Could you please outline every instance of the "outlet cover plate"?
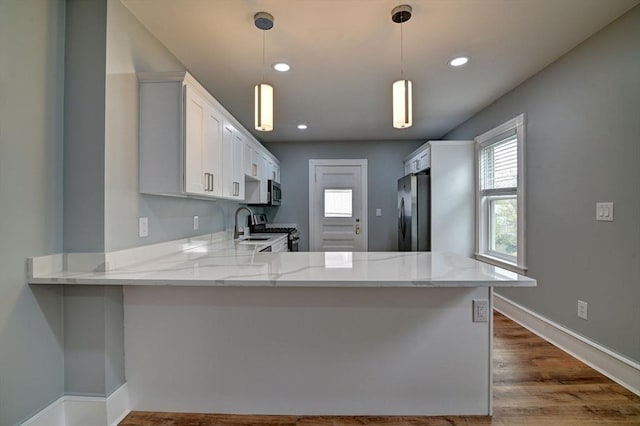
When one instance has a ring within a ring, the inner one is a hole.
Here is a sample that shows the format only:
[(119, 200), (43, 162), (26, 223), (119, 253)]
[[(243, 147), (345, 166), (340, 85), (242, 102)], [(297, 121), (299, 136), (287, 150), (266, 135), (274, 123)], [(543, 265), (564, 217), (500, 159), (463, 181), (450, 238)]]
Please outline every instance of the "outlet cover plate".
[(473, 299), (473, 322), (489, 322), (489, 301), (485, 299)]
[(588, 306), (587, 302), (579, 300), (578, 301), (578, 307), (577, 316), (582, 319), (587, 320), (588, 318)]

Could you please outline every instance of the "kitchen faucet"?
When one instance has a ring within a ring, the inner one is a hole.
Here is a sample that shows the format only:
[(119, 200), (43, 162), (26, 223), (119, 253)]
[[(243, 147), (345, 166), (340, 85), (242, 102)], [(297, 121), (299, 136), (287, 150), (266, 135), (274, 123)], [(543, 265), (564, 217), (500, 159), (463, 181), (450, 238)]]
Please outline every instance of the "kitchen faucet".
[(238, 215), (241, 210), (247, 210), (251, 216), (253, 216), (253, 212), (249, 208), (245, 206), (242, 206), (237, 209), (235, 213), (234, 232), (234, 239), (238, 239), (240, 236), (244, 234), (244, 231), (242, 234), (239, 230), (238, 225)]

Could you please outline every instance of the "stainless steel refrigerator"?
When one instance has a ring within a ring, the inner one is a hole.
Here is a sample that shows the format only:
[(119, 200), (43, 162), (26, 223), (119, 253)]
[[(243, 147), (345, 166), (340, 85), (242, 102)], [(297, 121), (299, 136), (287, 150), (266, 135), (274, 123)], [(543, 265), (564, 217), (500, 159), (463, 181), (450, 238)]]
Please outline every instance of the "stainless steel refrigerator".
[(431, 234), (430, 229), (431, 225), (430, 210), (430, 176), (427, 174), (412, 174), (404, 177), (398, 180), (398, 251), (431, 251)]

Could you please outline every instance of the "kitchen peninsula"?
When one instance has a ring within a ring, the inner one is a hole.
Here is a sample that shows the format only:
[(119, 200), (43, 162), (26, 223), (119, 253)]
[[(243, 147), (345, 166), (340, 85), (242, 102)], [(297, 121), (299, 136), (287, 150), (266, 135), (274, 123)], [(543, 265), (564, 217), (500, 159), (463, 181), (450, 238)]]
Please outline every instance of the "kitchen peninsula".
[[(492, 338), (491, 305), (492, 288), (499, 286), (532, 287), (537, 283), (532, 279), (457, 255), (439, 252), (297, 253), (259, 253), (268, 242), (239, 242), (215, 235), (94, 256), (95, 265), (72, 254), (30, 259), (29, 282), (35, 284), (93, 285), (124, 286), (125, 367), (131, 410), (280, 414), (486, 415), (491, 413), (491, 348)], [(61, 267), (81, 264), (74, 272)]]

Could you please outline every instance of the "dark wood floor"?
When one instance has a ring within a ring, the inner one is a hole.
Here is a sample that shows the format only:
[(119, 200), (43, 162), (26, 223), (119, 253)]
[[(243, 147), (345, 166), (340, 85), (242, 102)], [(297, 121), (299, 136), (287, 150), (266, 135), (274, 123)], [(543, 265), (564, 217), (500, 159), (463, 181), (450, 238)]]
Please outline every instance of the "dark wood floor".
[(446, 417), (393, 417), (281, 416), (164, 413), (132, 412), (121, 422), (119, 426), (211, 426), (215, 425), (296, 426), (360, 425), (408, 426), (423, 425), (579, 425), (624, 424), (640, 425), (640, 398), (502, 315), (494, 314), (494, 417), (477, 416), (473, 417), (452, 416)]

